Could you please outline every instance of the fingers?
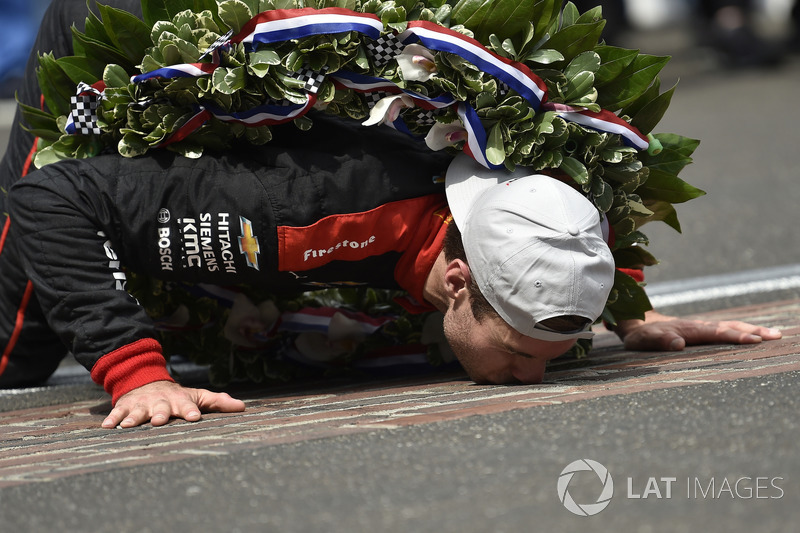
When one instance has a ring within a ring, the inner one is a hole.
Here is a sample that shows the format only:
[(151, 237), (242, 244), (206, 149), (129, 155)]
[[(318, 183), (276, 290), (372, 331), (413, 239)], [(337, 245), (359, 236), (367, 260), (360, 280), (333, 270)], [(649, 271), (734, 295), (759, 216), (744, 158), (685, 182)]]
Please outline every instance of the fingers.
[(781, 338), (782, 334), (780, 330), (773, 328), (768, 328), (739, 321), (727, 321), (725, 322), (719, 322), (720, 326), (742, 332), (757, 336), (764, 340), (776, 340)]
[(234, 399), (225, 393), (215, 393), (202, 389), (187, 389), (173, 383), (158, 382), (149, 384), (134, 390), (120, 397), (115, 407), (102, 423), (103, 428), (113, 428), (117, 427), (128, 428), (138, 426), (149, 422), (154, 426), (163, 426), (172, 418), (177, 418), (192, 422), (200, 420), (202, 412), (239, 412), (245, 409), (244, 401)]
[(625, 348), (629, 350), (654, 351), (679, 351), (684, 349), (687, 343), (685, 339), (673, 330), (649, 327), (651, 328), (641, 328), (633, 333), (625, 337), (624, 342)]
[(198, 406), (204, 411), (222, 412), (226, 413), (235, 412), (240, 412), (245, 410), (245, 405), (243, 401), (232, 398), (228, 393), (215, 393), (205, 390), (199, 390), (200, 394), (197, 400)]
[(668, 321), (658, 321), (654, 323), (643, 323), (632, 328), (624, 338), (626, 350), (639, 350), (680, 351), (688, 345), (713, 344), (755, 344), (767, 340), (781, 339), (781, 331), (754, 325), (738, 321), (714, 322), (705, 322), (690, 320), (673, 319)]

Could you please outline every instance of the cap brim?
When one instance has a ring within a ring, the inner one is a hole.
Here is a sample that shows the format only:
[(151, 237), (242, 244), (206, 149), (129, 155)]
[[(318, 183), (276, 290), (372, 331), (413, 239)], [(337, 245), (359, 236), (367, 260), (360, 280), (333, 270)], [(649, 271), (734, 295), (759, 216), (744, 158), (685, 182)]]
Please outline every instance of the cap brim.
[(448, 168), (445, 176), (446, 194), (451, 213), (459, 229), (463, 229), (463, 225), (474, 203), (486, 190), (495, 185), (514, 179), (534, 174), (529, 168), (519, 167), (512, 173), (504, 169), (495, 170), (487, 169), (465, 154), (461, 153), (453, 159)]
[(546, 330), (535, 327), (527, 332), (526, 331), (526, 336), (540, 340), (553, 342), (582, 339), (592, 339), (595, 335), (593, 331), (591, 331), (591, 323), (584, 328), (579, 330), (565, 332), (561, 332)]

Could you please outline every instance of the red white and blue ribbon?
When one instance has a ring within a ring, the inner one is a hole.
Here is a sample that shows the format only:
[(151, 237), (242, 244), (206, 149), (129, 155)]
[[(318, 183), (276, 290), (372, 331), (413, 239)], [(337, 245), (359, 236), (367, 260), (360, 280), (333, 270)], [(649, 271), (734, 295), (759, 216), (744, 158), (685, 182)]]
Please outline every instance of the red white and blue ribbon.
[(216, 118), (225, 122), (238, 123), (250, 127), (255, 127), (267, 125), (276, 125), (285, 123), (304, 115), (313, 107), (316, 102), (316, 96), (312, 94), (307, 94), (307, 99), (305, 103), (298, 104), (282, 105), (269, 104), (257, 107), (250, 110), (238, 112), (228, 112), (212, 104), (208, 103), (202, 105)]
[(559, 116), (566, 120), (597, 131), (620, 135), (624, 143), (639, 150), (647, 150), (649, 145), (649, 139), (630, 124), (610, 111), (604, 110), (597, 112), (556, 103), (545, 103), (541, 109), (548, 111), (553, 111)]
[(383, 23), (376, 15), (339, 8), (327, 8), (321, 9), (303, 8), (301, 9), (271, 10), (260, 13), (246, 24), (237, 36), (232, 38), (232, 42), (245, 44), (252, 48), (260, 44), (268, 44), (322, 34), (333, 34), (353, 31), (361, 33), (373, 39), (377, 39), (383, 30)]
[(308, 93), (306, 103), (285, 105), (269, 104), (256, 107), (250, 110), (239, 112), (229, 112), (209, 102), (205, 102), (197, 106), (197, 113), (191, 117), (167, 139), (157, 147), (164, 147), (183, 140), (213, 117), (225, 122), (242, 124), (248, 127), (254, 127), (276, 125), (286, 123), (306, 114), (316, 103), (316, 96)]
[[(268, 44), (322, 34), (333, 34), (353, 31), (361, 33), (373, 39), (377, 39), (383, 29), (383, 24), (377, 16), (339, 8), (330, 8), (322, 9), (304, 8), (299, 9), (273, 10), (262, 12), (247, 23), (239, 33), (226, 42), (216, 41), (204, 55), (230, 43), (244, 43), (250, 50), (259, 44)], [(132, 82), (137, 83), (150, 79), (159, 78), (195, 77), (211, 74), (219, 65), (219, 54), (214, 54), (212, 62), (180, 64), (161, 68), (132, 77)]]
[(475, 110), (470, 105), (465, 102), (460, 102), (457, 107), (457, 113), (467, 131), (468, 136), (463, 148), (463, 151), (484, 167), (491, 169), (498, 169), (503, 167), (503, 165), (492, 164), (489, 160), (487, 154), (487, 137), (486, 132)]
[(315, 308), (307, 307), (293, 313), (288, 312), (281, 315), (279, 330), (294, 332), (300, 332), (313, 331), (323, 333), (327, 333), (334, 315), (338, 313), (354, 321), (361, 333), (370, 335), (392, 320), (392, 317), (372, 317), (363, 313), (330, 307), (323, 307)]
[(149, 79), (164, 78), (199, 77), (211, 74), (218, 66), (218, 62), (211, 62), (209, 63), (195, 63), (179, 64), (160, 68), (149, 72), (134, 76), (130, 79), (132, 83), (140, 83)]
[[(525, 65), (494, 53), (472, 38), (429, 21), (409, 21), (405, 31), (396, 38), (404, 45), (417, 42), (431, 50), (458, 55), (518, 93), (536, 110), (553, 111), (566, 120), (597, 131), (621, 135), (625, 143), (640, 150), (648, 149), (649, 140), (628, 123), (609, 111), (594, 112), (561, 104), (548, 104), (546, 83)], [(219, 65), (219, 50), (233, 43), (243, 43), (251, 50), (260, 44), (269, 44), (321, 34), (333, 34), (352, 31), (361, 33), (373, 40), (381, 39), (383, 24), (376, 15), (339, 8), (267, 10), (249, 21), (238, 34), (227, 40), (222, 36), (204, 55), (212, 51), (212, 62), (184, 64), (165, 67), (133, 77), (133, 83), (156, 78), (197, 77), (211, 74)], [(400, 87), (388, 80), (339, 70), (329, 77), (337, 87), (364, 93), (405, 94), (412, 98), (415, 106), (427, 110), (435, 110), (456, 105), (457, 113), (469, 135), (464, 151), (488, 168), (501, 168), (488, 162), (486, 133), (474, 109), (467, 103), (458, 101), (449, 93), (432, 98)], [(184, 138), (212, 116), (228, 122), (235, 122), (251, 126), (281, 124), (303, 115), (314, 105), (315, 99), (311, 93), (306, 104), (290, 106), (268, 105), (242, 112), (228, 112), (204, 107), (164, 145)], [(391, 126), (412, 135), (402, 118), (398, 118)]]
[(398, 37), (403, 44), (417, 41), (431, 50), (456, 54), (475, 65), (482, 71), (491, 75), (504, 82), (528, 101), (535, 110), (546, 100), (547, 88), (543, 80), (537, 76), (524, 64), (507, 59), (492, 52), (475, 39), (427, 21), (409, 21), (407, 30)]
[(359, 74), (347, 71), (339, 71), (330, 76), (335, 86), (349, 89), (361, 93), (384, 92), (390, 94), (406, 94), (414, 100), (416, 106), (428, 110), (432, 110), (446, 108), (458, 102), (451, 94), (445, 94), (435, 97), (429, 97), (408, 89), (404, 89), (387, 79)]

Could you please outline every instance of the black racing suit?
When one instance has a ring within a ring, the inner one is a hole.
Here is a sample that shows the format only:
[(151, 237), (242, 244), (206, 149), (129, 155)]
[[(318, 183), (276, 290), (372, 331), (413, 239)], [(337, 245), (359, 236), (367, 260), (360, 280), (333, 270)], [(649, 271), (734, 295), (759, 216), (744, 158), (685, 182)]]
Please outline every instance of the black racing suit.
[[(115, 355), (98, 368), (96, 362), (128, 345), (154, 337), (153, 325), (137, 302), (125, 291), (126, 269), (161, 279), (224, 285), (254, 284), (278, 293), (308, 291), (312, 283), (359, 282), (375, 287), (404, 288), (420, 301), (424, 280), (441, 248), (442, 229), (450, 219), (442, 189), (432, 178), (442, 176), (449, 159), (432, 153), (388, 129), (363, 137), (361, 126), (328, 119), (311, 135), (297, 135), (303, 147), (268, 145), (244, 153), (189, 159), (164, 151), (131, 160), (114, 155), (56, 163), (28, 175), (11, 188), (9, 200), (11, 224), (0, 259), (2, 339), (12, 338), (20, 311), (14, 295), (28, 278), (39, 306), (34, 316), (25, 316), (22, 332), (35, 327), (39, 339), (52, 339), (51, 329), (82, 364), (93, 370), (93, 378), (114, 390), (103, 374), (140, 353), (142, 346)], [(18, 342), (14, 350), (27, 357), (35, 357), (42, 347)], [(151, 343), (145, 352), (159, 351)]]
[[(0, 343), (7, 368), (33, 380), (46, 378), (68, 349), (116, 399), (130, 389), (158, 379), (168, 379), (152, 323), (140, 305), (125, 290), (127, 270), (169, 280), (229, 285), (244, 283), (263, 286), (277, 293), (305, 291), (315, 283), (349, 281), (389, 288), (404, 288), (421, 301), (421, 286), (441, 245), (442, 229), (449, 219), (442, 188), (433, 178), (442, 176), (450, 157), (430, 152), (423, 144), (385, 127), (365, 128), (356, 123), (318, 115), (310, 132), (301, 132), (290, 124), (275, 128), (275, 140), (265, 145), (192, 160), (164, 151), (131, 160), (112, 154), (81, 161), (65, 161), (31, 173), (12, 186), (8, 199), (9, 223), (0, 247)], [(13, 377), (0, 375), (0, 385), (13, 384)], [(21, 140), (11, 154), (18, 166)]]

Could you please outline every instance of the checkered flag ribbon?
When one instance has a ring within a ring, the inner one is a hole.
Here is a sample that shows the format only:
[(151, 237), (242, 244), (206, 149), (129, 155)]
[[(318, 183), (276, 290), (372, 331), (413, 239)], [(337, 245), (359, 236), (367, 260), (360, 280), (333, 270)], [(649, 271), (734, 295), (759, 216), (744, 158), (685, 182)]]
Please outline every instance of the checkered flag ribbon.
[(305, 84), (303, 89), (310, 93), (316, 94), (324, 81), (328, 68), (327, 64), (320, 69), (322, 70), (316, 71), (309, 68), (304, 68), (299, 71), (292, 74), (293, 77), (304, 82)]
[(501, 97), (505, 97), (510, 91), (510, 88), (505, 82), (498, 80), (498, 93)]
[(419, 125), (427, 127), (433, 126), (436, 122), (435, 116), (441, 113), (441, 110), (425, 110), (418, 113), (416, 117), (416, 121)]
[(386, 91), (373, 91), (375, 92), (364, 93), (364, 97), (368, 106), (370, 110), (382, 99), (389, 96), (394, 94)]
[(395, 34), (389, 33), (380, 37), (374, 41), (370, 42), (366, 45), (369, 52), (372, 57), (374, 65), (379, 68), (384, 66), (403, 50), (405, 45), (400, 42)]
[(80, 82), (77, 89), (77, 94), (70, 98), (70, 114), (66, 129), (68, 133), (85, 135), (94, 134), (100, 134), (101, 130), (97, 123), (97, 109), (103, 94), (87, 84)]
[(215, 42), (211, 44), (208, 48), (198, 59), (198, 61), (201, 60), (211, 54), (215, 53), (221, 47), (228, 44), (230, 40), (234, 33), (232, 29), (225, 34), (217, 38)]

